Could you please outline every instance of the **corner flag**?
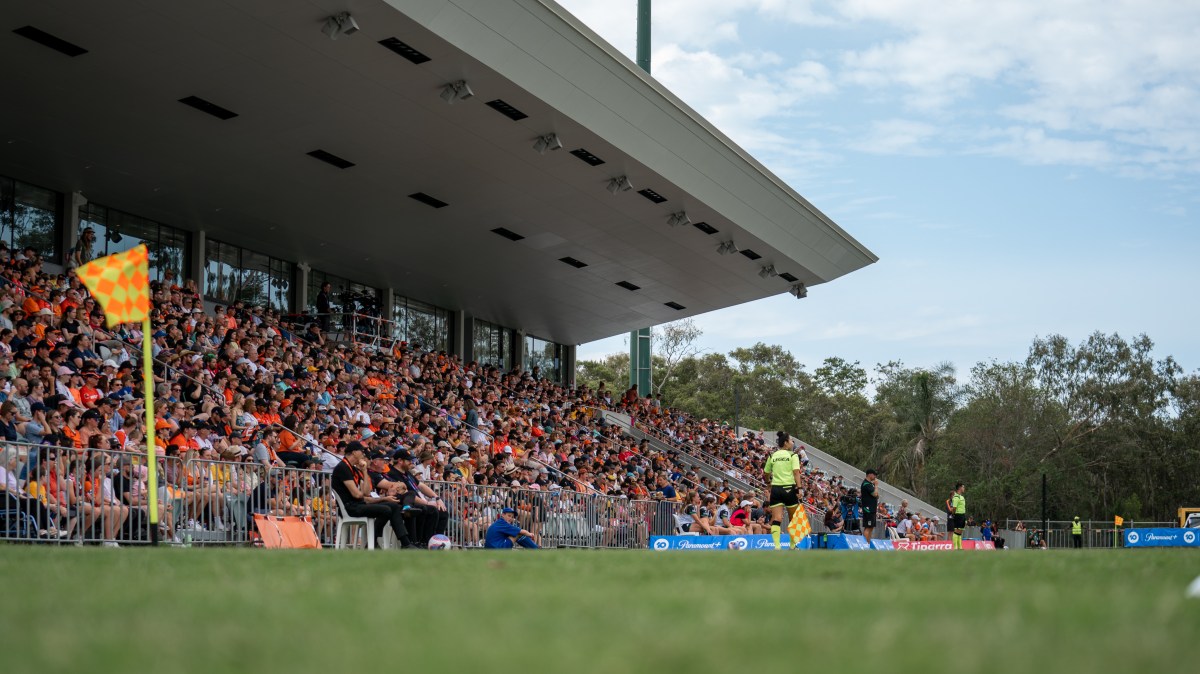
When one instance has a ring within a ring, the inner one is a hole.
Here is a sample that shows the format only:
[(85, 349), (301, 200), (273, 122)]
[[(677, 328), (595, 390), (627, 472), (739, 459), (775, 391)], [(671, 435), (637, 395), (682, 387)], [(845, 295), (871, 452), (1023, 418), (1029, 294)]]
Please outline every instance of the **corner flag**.
[(152, 363), (148, 250), (143, 243), (128, 251), (99, 258), (79, 267), (75, 271), (105, 314), (107, 326), (111, 328), (122, 323), (142, 322), (142, 333), (144, 406), (146, 418), (148, 512), (149, 516), (151, 541), (157, 545), (158, 537), (157, 471), (153, 393), (154, 388)]

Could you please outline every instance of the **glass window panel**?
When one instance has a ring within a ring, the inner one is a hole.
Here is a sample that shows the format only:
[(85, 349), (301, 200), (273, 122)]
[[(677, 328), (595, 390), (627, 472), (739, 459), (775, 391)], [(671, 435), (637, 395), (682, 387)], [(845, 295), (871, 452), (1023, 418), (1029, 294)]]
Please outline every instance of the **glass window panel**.
[(15, 251), (19, 251), (31, 246), (44, 260), (58, 260), (58, 202), (59, 196), (56, 192), (17, 181), (11, 181), (11, 196), (5, 200), (9, 214), (5, 229), (5, 239)]

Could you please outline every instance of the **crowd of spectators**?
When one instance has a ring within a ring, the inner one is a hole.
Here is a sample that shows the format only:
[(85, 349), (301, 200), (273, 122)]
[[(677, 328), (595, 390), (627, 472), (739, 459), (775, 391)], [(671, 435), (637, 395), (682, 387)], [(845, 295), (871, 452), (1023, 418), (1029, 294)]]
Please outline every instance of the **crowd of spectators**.
[[(407, 455), (405, 471), (416, 484), (429, 481), (519, 491), (597, 494), (625, 500), (678, 499), (683, 489), (738, 502), (751, 496), (687, 471), (670, 452), (656, 452), (605, 424), (596, 409), (605, 405), (603, 391), (564, 387), (532, 373), (508, 371), (397, 341), (386, 352), (340, 341), (317, 321), (283, 316), (263, 306), (206, 305), (192, 281), (178, 283), (169, 274), (152, 284), (152, 311), (156, 452), (161, 457), (159, 519), (163, 536), (176, 536), (179, 531), (245, 528), (250, 512), (311, 516), (322, 533), (331, 532), (338, 513), (327, 479), (304, 482), (304, 471), (270, 469), (289, 467), (329, 473), (341, 463), (348, 443), (360, 443), (376, 469)], [(102, 310), (74, 275), (48, 273), (34, 250), (14, 251), (0, 245), (0, 435), (7, 440), (2, 485), (8, 502), (19, 501), (36, 517), (39, 534), (57, 537), (83, 527), (112, 543), (145, 528), (147, 504), (146, 468), (139, 459), (147, 443), (138, 345), (142, 336), (137, 324), (106, 329)], [(453, 515), (471, 539), (495, 519), (484, 499), (475, 499)], [(436, 507), (437, 495), (413, 490), (418, 506)], [(416, 538), (445, 532), (448, 517)]]
[[(245, 530), (253, 512), (311, 517), (324, 541), (331, 539), (338, 507), (326, 475), (343, 463), (350, 443), (361, 443), (377, 498), (390, 497), (401, 473), (411, 541), (416, 546), (455, 523), (468, 542), (478, 542), (513, 493), (598, 494), (622, 501), (679, 501), (683, 528), (709, 533), (757, 533), (765, 528), (759, 490), (745, 491), (686, 469), (677, 451), (705, 457), (731, 477), (758, 485), (768, 450), (760, 434), (737, 437), (729, 426), (668, 408), (659, 397), (638, 398), (632, 390), (615, 397), (609, 388), (565, 387), (532, 372), (509, 371), (396, 340), (383, 349), (344, 341), (318, 318), (286, 316), (262, 306), (206, 304), (192, 281), (177, 282), (169, 273), (152, 284), (152, 311), (156, 452), (162, 457), (158, 515), (163, 536), (176, 537), (183, 530)], [(102, 311), (74, 274), (48, 273), (34, 250), (12, 251), (0, 243), (0, 437), (8, 442), (0, 483), (9, 502), (20, 501), (36, 516), (38, 534), (55, 538), (85, 528), (111, 542), (145, 531), (147, 514), (144, 419), (139, 325), (106, 329)], [(802, 449), (807, 507), (828, 526), (853, 526), (852, 489), (839, 478), (812, 469)], [(621, 409), (676, 450), (658, 451), (605, 423), (597, 409)], [(545, 521), (545, 506), (515, 507), (520, 526), (529, 530)], [(605, 538), (631, 526), (628, 512), (612, 505)], [(427, 483), (458, 486), (455, 513)], [(900, 529), (885, 504), (880, 513), (897, 533)]]

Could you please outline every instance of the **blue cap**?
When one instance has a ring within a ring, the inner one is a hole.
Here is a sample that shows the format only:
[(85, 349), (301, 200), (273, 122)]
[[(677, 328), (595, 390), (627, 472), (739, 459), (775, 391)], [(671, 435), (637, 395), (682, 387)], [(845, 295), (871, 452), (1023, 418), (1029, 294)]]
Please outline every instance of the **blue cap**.
[(505, 507), (507, 508), (502, 509), (501, 513), (504, 514), (516, 514), (516, 512), (513, 508), (509, 508)]

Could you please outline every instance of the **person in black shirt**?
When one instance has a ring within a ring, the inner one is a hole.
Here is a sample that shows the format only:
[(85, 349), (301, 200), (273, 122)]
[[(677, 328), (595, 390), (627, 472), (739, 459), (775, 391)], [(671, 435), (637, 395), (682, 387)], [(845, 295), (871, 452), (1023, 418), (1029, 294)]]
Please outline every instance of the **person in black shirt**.
[(860, 495), (863, 535), (870, 542), (876, 525), (878, 500), (877, 474), (875, 469), (868, 468), (860, 490)]
[(390, 523), (402, 548), (414, 548), (404, 521), (403, 508), (398, 499), (392, 496), (372, 496), (372, 481), (366, 470), (365, 447), (355, 440), (347, 445), (343, 459), (333, 470), (331, 476), (332, 488), (342, 501), (348, 514), (353, 517), (367, 517), (375, 520), (375, 534), (377, 538), (383, 535), (384, 526)]
[(326, 282), (321, 285), (320, 291), (316, 298), (316, 308), (320, 325), (323, 331), (328, 332), (330, 328), (330, 315), (332, 311), (331, 292), (331, 283)]
[(410, 512), (416, 512), (412, 516), (414, 536), (419, 544), (427, 545), (429, 538), (437, 534), (447, 534), (449, 515), (444, 503), (430, 487), (421, 483), (419, 479), (411, 473), (413, 456), (407, 451), (402, 449), (395, 452), (392, 457), (392, 466), (388, 473), (387, 480), (394, 482), (403, 482), (414, 498)]

